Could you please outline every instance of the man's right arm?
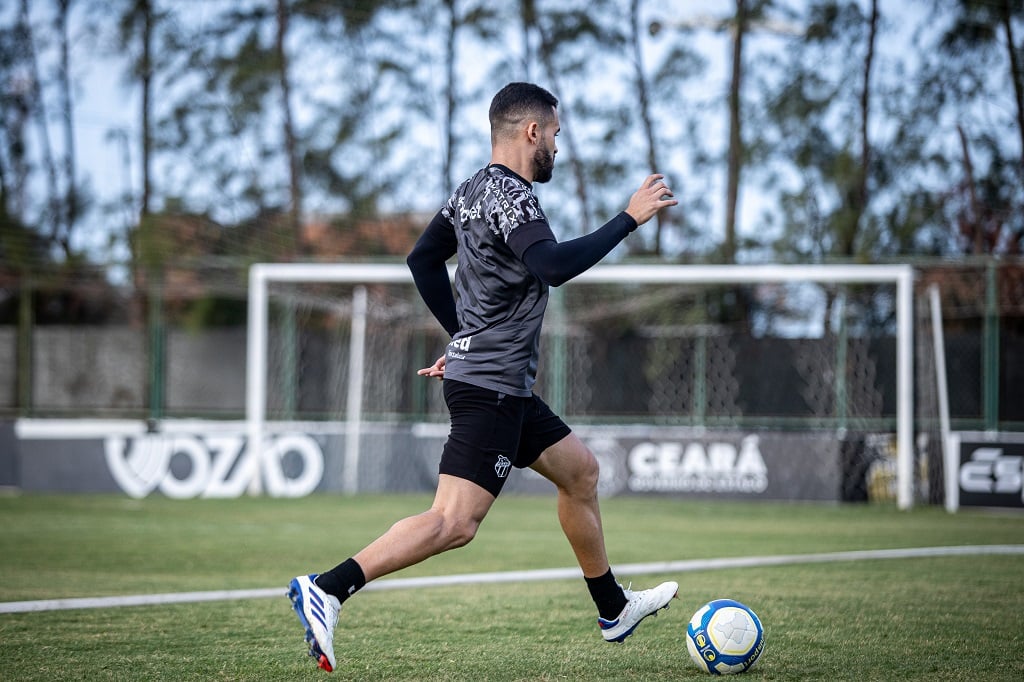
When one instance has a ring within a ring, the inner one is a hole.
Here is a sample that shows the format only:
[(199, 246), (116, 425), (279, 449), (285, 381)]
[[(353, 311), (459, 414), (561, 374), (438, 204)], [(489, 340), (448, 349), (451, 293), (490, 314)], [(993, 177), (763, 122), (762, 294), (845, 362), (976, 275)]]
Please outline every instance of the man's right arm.
[(407, 264), (411, 271), (418, 290), (427, 307), (450, 336), (454, 336), (459, 330), (455, 302), (448, 275), (446, 261), (457, 252), (457, 243), (452, 224), (438, 211), (407, 257)]

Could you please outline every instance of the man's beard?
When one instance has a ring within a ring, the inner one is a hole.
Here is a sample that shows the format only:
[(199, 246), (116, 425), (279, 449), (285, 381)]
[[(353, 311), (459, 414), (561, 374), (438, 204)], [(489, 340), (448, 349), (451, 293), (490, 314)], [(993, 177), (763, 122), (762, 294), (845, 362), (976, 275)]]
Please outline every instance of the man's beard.
[(552, 154), (546, 144), (540, 144), (535, 152), (534, 159), (534, 181), (538, 183), (545, 183), (551, 180), (553, 172), (554, 162), (554, 154)]

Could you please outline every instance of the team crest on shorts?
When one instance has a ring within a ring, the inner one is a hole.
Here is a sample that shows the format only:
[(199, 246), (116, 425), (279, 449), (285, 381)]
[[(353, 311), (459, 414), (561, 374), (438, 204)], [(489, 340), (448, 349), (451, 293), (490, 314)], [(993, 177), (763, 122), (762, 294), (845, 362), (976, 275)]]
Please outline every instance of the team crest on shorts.
[(494, 467), (496, 474), (499, 478), (507, 478), (511, 466), (511, 462), (505, 455), (500, 455)]

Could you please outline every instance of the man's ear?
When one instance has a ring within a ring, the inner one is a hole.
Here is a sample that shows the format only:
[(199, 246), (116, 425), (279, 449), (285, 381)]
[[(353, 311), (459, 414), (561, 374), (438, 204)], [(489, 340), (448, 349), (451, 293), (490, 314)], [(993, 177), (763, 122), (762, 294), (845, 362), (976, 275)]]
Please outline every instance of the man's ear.
[(540, 127), (539, 123), (535, 121), (531, 121), (526, 128), (526, 133), (529, 141), (535, 143), (539, 141), (540, 135)]

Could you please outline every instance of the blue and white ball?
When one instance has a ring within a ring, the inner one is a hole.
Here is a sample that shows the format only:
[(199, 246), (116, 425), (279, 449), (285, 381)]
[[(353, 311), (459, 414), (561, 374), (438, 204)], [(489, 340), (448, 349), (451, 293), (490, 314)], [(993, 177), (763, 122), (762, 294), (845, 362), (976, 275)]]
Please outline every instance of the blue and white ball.
[(759, 618), (750, 608), (739, 602), (729, 599), (717, 599), (706, 604), (696, 611), (688, 624), (686, 641), (689, 654), (698, 667), (712, 674), (732, 674), (744, 672), (754, 665), (764, 650), (765, 641), (763, 628)]

